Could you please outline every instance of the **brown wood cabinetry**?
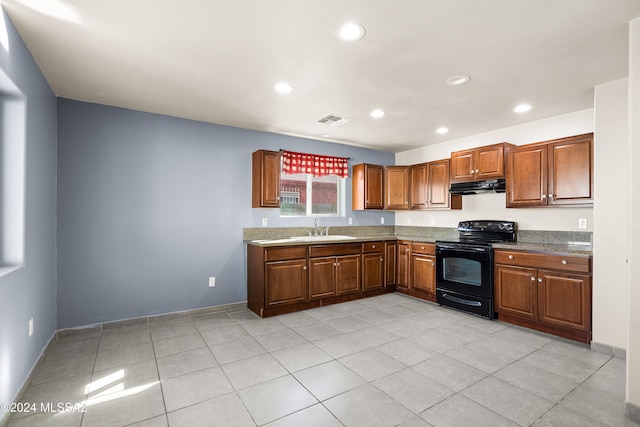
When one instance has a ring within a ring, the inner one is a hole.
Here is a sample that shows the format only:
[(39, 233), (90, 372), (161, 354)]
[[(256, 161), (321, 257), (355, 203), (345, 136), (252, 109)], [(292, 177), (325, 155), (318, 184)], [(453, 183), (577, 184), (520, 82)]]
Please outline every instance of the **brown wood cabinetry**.
[(463, 182), (476, 181), (490, 179), (504, 178), (505, 174), (505, 148), (511, 144), (500, 143), (493, 145), (455, 152), (451, 153), (451, 182)]
[[(386, 293), (385, 270), (385, 254), (391, 247), (395, 248), (395, 242), (376, 241), (364, 243), (338, 243), (264, 247), (251, 244), (247, 245), (247, 281), (248, 307), (262, 317), (289, 312), (370, 296)], [(395, 254), (392, 258), (395, 267)]]
[(587, 134), (516, 147), (509, 147), (507, 155), (507, 178), (506, 183), (507, 207), (533, 207), (548, 206), (589, 205), (593, 204), (593, 133)]
[(276, 208), (280, 206), (280, 153), (272, 151), (258, 150), (252, 154), (252, 208)]
[(398, 241), (397, 246), (397, 270), (396, 285), (399, 290), (408, 290), (410, 281), (409, 279), (410, 270), (411, 248), (411, 241)]
[(397, 241), (386, 241), (385, 244), (385, 259), (386, 284), (387, 286), (396, 284), (397, 272)]
[(363, 210), (372, 209), (379, 210), (383, 209), (384, 179), (383, 166), (368, 164), (360, 164), (352, 166), (352, 210)]
[(372, 242), (363, 244), (362, 265), (362, 291), (365, 291), (385, 288), (386, 284), (385, 275), (385, 246), (384, 242)]
[(518, 324), (587, 343), (591, 341), (591, 259), (587, 256), (543, 254), (514, 251), (495, 250), (495, 306), (500, 320)]
[(411, 258), (410, 290), (419, 293), (426, 293), (428, 299), (435, 299), (435, 281), (436, 277), (435, 248), (435, 244), (417, 243), (412, 243)]
[(414, 210), (437, 209), (462, 209), (462, 199), (460, 195), (450, 195), (449, 188), (450, 181), (449, 177), (450, 159), (443, 160), (413, 165), (410, 168), (410, 207)]
[(307, 246), (262, 248), (257, 246), (248, 245), (247, 251), (248, 307), (260, 315), (267, 309), (278, 310), (282, 307), (290, 306), (302, 303), (307, 300)]
[(426, 243), (406, 241), (398, 241), (398, 264), (397, 291), (428, 300), (435, 301), (435, 244), (431, 243)]
[(391, 210), (404, 210), (409, 209), (409, 166), (388, 166), (384, 168), (384, 209)]

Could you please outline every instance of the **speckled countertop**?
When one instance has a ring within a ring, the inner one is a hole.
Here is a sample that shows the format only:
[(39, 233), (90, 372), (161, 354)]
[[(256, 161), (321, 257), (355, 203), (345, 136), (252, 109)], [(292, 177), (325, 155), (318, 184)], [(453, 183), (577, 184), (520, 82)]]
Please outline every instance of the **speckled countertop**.
[[(374, 241), (405, 240), (432, 243), (438, 240), (457, 239), (457, 231), (452, 228), (393, 226), (369, 226), (363, 227), (353, 226), (351, 227), (330, 227), (330, 234), (336, 236), (349, 236), (349, 238), (324, 241), (308, 241), (291, 239), (292, 236), (304, 237), (309, 228), (255, 228), (243, 230), (243, 237), (246, 243), (264, 247), (340, 243), (353, 243)], [(517, 235), (518, 242), (495, 244), (493, 248), (550, 253), (561, 253), (588, 256), (592, 256), (591, 232), (538, 231), (520, 230)]]

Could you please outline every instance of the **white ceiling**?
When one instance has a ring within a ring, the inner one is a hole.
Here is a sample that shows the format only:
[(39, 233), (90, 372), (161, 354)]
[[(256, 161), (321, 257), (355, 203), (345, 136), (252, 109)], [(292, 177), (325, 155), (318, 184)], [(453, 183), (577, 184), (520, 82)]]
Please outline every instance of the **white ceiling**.
[[(628, 76), (628, 21), (640, 15), (640, 0), (226, 0), (0, 0), (57, 96), (238, 127), (318, 139), (323, 132), (332, 134), (327, 140), (395, 152), (593, 107), (593, 86)], [(335, 30), (347, 20), (364, 25), (367, 35), (360, 41), (348, 43), (336, 39)], [(329, 127), (316, 121), (329, 113), (354, 119), (342, 127)], [(445, 85), (447, 77), (464, 73), (472, 76), (469, 84), (456, 87)], [(279, 80), (293, 84), (295, 91), (283, 96), (272, 89)], [(524, 115), (511, 112), (515, 104), (529, 102), (534, 108)], [(368, 115), (375, 108), (386, 110), (386, 116), (376, 120)], [(442, 125), (452, 130), (445, 136), (433, 132)]]

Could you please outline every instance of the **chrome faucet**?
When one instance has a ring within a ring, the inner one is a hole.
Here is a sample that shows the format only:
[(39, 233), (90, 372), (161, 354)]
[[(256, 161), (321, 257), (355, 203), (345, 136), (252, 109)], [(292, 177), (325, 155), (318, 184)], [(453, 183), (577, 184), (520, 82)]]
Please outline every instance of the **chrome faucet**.
[(317, 236), (318, 236), (318, 219), (316, 216), (314, 219), (314, 235)]

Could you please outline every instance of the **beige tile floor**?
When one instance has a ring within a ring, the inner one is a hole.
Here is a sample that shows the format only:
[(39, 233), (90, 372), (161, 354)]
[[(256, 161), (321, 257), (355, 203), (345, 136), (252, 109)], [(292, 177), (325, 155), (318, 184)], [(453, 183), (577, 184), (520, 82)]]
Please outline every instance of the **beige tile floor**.
[[(399, 294), (387, 295), (263, 319), (244, 309), (194, 317), (187, 317), (63, 336), (48, 350), (21, 401), (37, 409), (38, 413), (14, 413), (8, 426), (271, 426), (437, 426), (640, 426), (624, 416), (625, 361), (591, 351), (587, 346), (496, 321), (482, 319)], [(65, 411), (58, 411), (57, 403), (68, 404)]]

